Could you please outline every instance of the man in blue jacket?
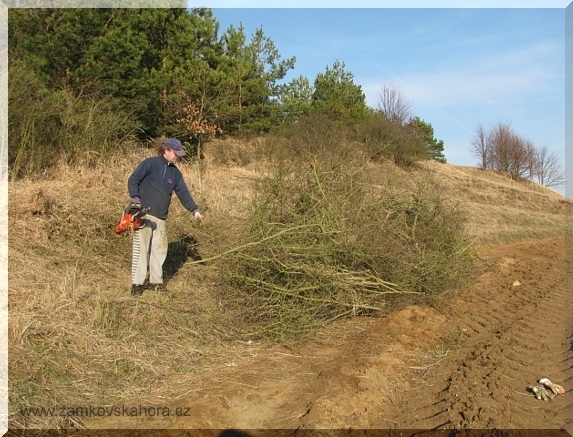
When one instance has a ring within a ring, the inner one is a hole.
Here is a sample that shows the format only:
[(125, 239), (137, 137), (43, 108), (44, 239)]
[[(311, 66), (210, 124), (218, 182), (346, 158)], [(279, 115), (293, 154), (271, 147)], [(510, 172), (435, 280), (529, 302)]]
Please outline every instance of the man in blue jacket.
[[(128, 179), (128, 190), (131, 198), (132, 208), (137, 209), (149, 207), (149, 211), (145, 217), (145, 226), (135, 231), (133, 238), (132, 267), (131, 273), (132, 279), (131, 295), (135, 297), (141, 296), (145, 288), (161, 291), (163, 287), (163, 265), (167, 256), (168, 242), (166, 228), (166, 222), (173, 191), (177, 195), (183, 206), (192, 213), (195, 218), (201, 220), (202, 215), (189, 190), (179, 169), (175, 165), (180, 157), (184, 156), (185, 152), (180, 141), (174, 138), (168, 138), (163, 144), (158, 156), (147, 158), (141, 162)], [(149, 282), (146, 287), (146, 278), (149, 270)]]

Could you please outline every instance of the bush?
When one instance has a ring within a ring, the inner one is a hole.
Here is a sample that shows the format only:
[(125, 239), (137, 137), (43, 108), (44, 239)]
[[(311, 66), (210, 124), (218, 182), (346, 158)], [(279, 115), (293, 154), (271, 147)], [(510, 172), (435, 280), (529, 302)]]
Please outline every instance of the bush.
[(384, 159), (391, 159), (398, 165), (402, 167), (408, 167), (412, 165), (417, 161), (430, 158), (425, 145), (412, 127), (408, 125), (401, 125), (393, 121), (389, 120), (382, 114), (374, 114), (369, 120), (358, 127), (358, 133), (360, 140), (364, 145), (368, 154), (373, 160)]
[(10, 171), (13, 177), (21, 176), (42, 171), (46, 163), (51, 161), (55, 154), (50, 150), (58, 133), (58, 112), (50, 97), (50, 93), (43, 85), (39, 77), (31, 70), (27, 68), (21, 62), (15, 61), (9, 68), (9, 114), (9, 135), (8, 162)]
[[(385, 216), (376, 243), (390, 249), (386, 257), (379, 257), (378, 270), (387, 272), (387, 279), (399, 283), (401, 288), (427, 296), (435, 296), (461, 286), (472, 272), (474, 257), (471, 251), (472, 242), (466, 231), (466, 216), (457, 204), (449, 203), (447, 195), (443, 193), (438, 182), (428, 174), (417, 181), (413, 191), (387, 190), (382, 193), (380, 201)], [(372, 239), (372, 235), (363, 235), (363, 242)]]
[(130, 115), (117, 109), (120, 105), (108, 98), (95, 96), (75, 96), (68, 90), (49, 91), (38, 76), (22, 62), (16, 61), (9, 69), (9, 169), (12, 177), (18, 177), (38, 175), (63, 161), (70, 164), (84, 163), (89, 164), (116, 153), (118, 144), (126, 143), (136, 127)]
[(469, 250), (470, 245), (464, 230), (465, 220), (462, 212), (445, 201), (435, 181), (423, 178), (412, 191), (402, 189), (405, 180), (399, 180), (396, 186), (376, 189), (364, 170), (370, 158), (360, 146), (347, 140), (345, 134), (324, 125), (308, 124), (299, 127), (296, 135), (271, 140), (268, 150), (275, 151), (272, 170), (258, 180), (255, 199), (252, 206), (249, 231), (244, 246), (226, 264), (228, 280), (243, 301), (250, 330), (261, 335), (287, 339), (316, 328), (326, 322), (337, 318), (373, 313), (399, 296), (419, 299), (437, 295), (460, 285), (470, 272), (473, 258)]

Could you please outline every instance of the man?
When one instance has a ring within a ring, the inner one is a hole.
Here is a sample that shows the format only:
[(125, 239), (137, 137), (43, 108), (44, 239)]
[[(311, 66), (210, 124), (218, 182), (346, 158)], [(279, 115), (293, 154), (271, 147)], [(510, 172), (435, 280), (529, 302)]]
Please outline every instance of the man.
[[(180, 141), (174, 138), (169, 138), (163, 143), (158, 156), (145, 159), (141, 162), (128, 179), (128, 191), (131, 198), (131, 205), (133, 209), (150, 208), (144, 220), (145, 225), (134, 232), (133, 240), (132, 269), (131, 273), (132, 279), (131, 296), (140, 297), (146, 288), (159, 291), (163, 290), (163, 265), (167, 256), (168, 242), (166, 230), (166, 222), (173, 191), (177, 195), (183, 206), (192, 213), (196, 219), (201, 220), (202, 215), (189, 190), (180, 171), (176, 166), (177, 161), (186, 154)], [(149, 284), (145, 282), (149, 270)]]

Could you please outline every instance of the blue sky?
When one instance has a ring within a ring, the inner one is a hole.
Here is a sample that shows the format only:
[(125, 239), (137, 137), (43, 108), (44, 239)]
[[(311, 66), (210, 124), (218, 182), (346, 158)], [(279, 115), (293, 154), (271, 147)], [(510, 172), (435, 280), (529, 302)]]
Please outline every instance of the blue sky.
[[(433, 126), (436, 139), (444, 141), (446, 158), (451, 164), (476, 165), (478, 160), (469, 153), (470, 144), (478, 124), (488, 128), (499, 122), (509, 124), (515, 132), (539, 147), (546, 146), (559, 155), (565, 168), (565, 7), (569, 4), (563, 1), (473, 2), (476, 7), (453, 8), (429, 6), (448, 6), (452, 1), (428, 2), (426, 8), (417, 8), (414, 1), (398, 2), (403, 8), (390, 7), (392, 2), (378, 2), (382, 7), (364, 7), (375, 3), (357, 0), (356, 7), (322, 7), (321, 3), (305, 2), (308, 7), (276, 8), (267, 3), (265, 8), (258, 7), (260, 2), (239, 2), (241, 8), (231, 7), (223, 2), (211, 7), (220, 25), (220, 34), (230, 25), (243, 25), (248, 37), (259, 27), (275, 44), (283, 58), (296, 57), (297, 61), (286, 80), (303, 75), (313, 82), (316, 76), (337, 60), (344, 62), (346, 69), (354, 75), (354, 82), (362, 87), (369, 106), (376, 107), (381, 86), (387, 84), (399, 89), (412, 106), (414, 113)], [(479, 6), (507, 6), (484, 8)], [(518, 9), (512, 3), (524, 6)], [(556, 190), (564, 193), (563, 187)]]

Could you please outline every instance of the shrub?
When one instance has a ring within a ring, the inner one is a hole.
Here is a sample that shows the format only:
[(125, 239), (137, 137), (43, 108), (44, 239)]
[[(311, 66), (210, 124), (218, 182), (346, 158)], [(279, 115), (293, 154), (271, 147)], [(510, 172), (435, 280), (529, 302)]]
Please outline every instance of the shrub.
[(16, 61), (9, 69), (9, 168), (12, 177), (32, 176), (43, 173), (62, 161), (71, 164), (83, 163), (90, 164), (116, 153), (119, 144), (125, 143), (137, 127), (132, 120), (131, 115), (118, 110), (119, 105), (113, 99), (96, 96), (75, 96), (68, 90), (49, 91), (35, 73), (22, 62)]
[(375, 114), (369, 120), (358, 126), (358, 133), (360, 140), (364, 145), (367, 152), (373, 160), (381, 159), (391, 159), (398, 165), (402, 167), (408, 167), (412, 165), (417, 161), (421, 159), (430, 159), (425, 146), (411, 125), (401, 125), (393, 121), (389, 120), (382, 114)]
[(308, 124), (299, 127), (297, 134), (273, 140), (268, 149), (274, 152), (272, 169), (258, 180), (245, 244), (226, 264), (227, 279), (243, 300), (249, 329), (261, 335), (289, 339), (337, 318), (372, 313), (399, 296), (419, 299), (440, 294), (459, 286), (471, 271), (473, 257), (469, 251), (470, 245), (464, 229), (465, 220), (462, 212), (445, 201), (435, 181), (426, 178), (419, 181), (412, 191), (403, 188), (404, 179), (398, 181), (398, 185), (376, 189), (364, 170), (370, 158), (359, 145), (347, 141), (345, 134), (322, 125)]
[(40, 172), (47, 161), (51, 161), (54, 155), (50, 150), (58, 131), (58, 112), (50, 98), (50, 93), (43, 85), (39, 77), (31, 70), (27, 68), (21, 62), (15, 61), (9, 69), (9, 91), (8, 95), (9, 113), (9, 136), (8, 163), (12, 176), (22, 176), (27, 174)]

